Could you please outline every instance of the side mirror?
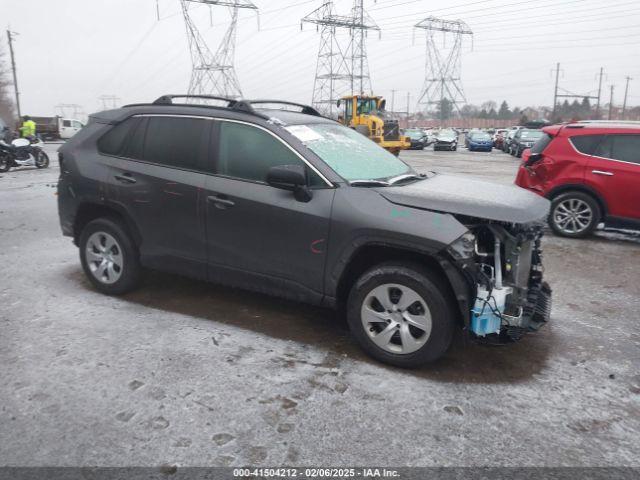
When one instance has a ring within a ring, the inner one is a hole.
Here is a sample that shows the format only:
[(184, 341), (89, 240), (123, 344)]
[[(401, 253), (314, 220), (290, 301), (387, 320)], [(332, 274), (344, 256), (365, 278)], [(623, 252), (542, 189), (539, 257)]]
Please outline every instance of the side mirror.
[(339, 109), (341, 105), (341, 100), (339, 100), (341, 99), (337, 100), (336, 105)]
[(386, 104), (386, 99), (382, 99), (380, 102), (379, 106), (379, 110), (385, 110)]
[(307, 177), (305, 167), (298, 165), (282, 165), (271, 167), (268, 171), (266, 180), (267, 184), (275, 188), (294, 192), (294, 196), (298, 201), (307, 202), (311, 200), (312, 194), (307, 185)]

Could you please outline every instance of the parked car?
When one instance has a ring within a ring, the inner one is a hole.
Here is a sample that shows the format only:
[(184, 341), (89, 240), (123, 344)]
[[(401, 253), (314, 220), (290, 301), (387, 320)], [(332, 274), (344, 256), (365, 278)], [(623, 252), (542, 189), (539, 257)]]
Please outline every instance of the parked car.
[(518, 187), (432, 173), (419, 175), (407, 164), (357, 132), (319, 114), (313, 107), (269, 100), (270, 106), (299, 107), (300, 112), (259, 108), (266, 102), (225, 99), (225, 107), (174, 102), (179, 96), (166, 95), (149, 104), (131, 105), (93, 115), (89, 124), (59, 150), (58, 210), (63, 234), (74, 238), (85, 274), (96, 289), (107, 294), (123, 294), (139, 285), (143, 267), (169, 271), (232, 286), (342, 310), (359, 345), (377, 360), (401, 367), (417, 366), (442, 356), (450, 344), (456, 327), (477, 341), (512, 341), (549, 320), (551, 291), (543, 280), (540, 241), (550, 202)]
[(468, 147), (469, 151), (486, 151), (491, 152), (493, 148), (493, 139), (489, 133), (481, 132), (475, 132), (470, 135), (468, 141)]
[(494, 148), (500, 149), (501, 151), (503, 144), (504, 140), (509, 130), (501, 129), (497, 130), (493, 137), (494, 143)]
[(521, 126), (514, 126), (509, 128), (508, 132), (503, 142), (503, 146), (502, 148), (505, 153), (509, 153), (510, 149), (511, 143), (513, 140), (513, 138), (519, 129), (525, 128)]
[(436, 136), (433, 146), (434, 151), (443, 150), (456, 151), (458, 142), (458, 135), (452, 130), (441, 130)]
[(608, 227), (619, 227), (640, 229), (640, 122), (579, 122), (563, 125), (556, 125), (543, 128), (543, 135), (530, 150), (525, 150), (515, 183), (552, 201), (551, 211), (548, 220), (549, 225), (556, 234), (568, 237), (586, 237), (601, 223)]
[(480, 133), (483, 131), (477, 128), (473, 128), (466, 132), (464, 136), (464, 147), (467, 148), (468, 148), (469, 144), (469, 139), (471, 135), (476, 133)]
[(509, 151), (510, 154), (520, 158), (524, 150), (533, 146), (537, 140), (541, 138), (543, 134), (542, 130), (526, 129), (520, 129), (515, 134), (510, 144)]
[(410, 149), (419, 150), (423, 150), (428, 143), (428, 138), (421, 129), (407, 129), (403, 132), (405, 136), (409, 137), (411, 144)]

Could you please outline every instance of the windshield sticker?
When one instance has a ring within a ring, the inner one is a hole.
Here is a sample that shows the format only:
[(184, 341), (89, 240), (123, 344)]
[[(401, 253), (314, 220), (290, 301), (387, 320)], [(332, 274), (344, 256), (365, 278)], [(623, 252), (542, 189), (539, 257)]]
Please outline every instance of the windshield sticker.
[(305, 125), (293, 125), (285, 128), (290, 133), (296, 137), (302, 142), (304, 143), (316, 140), (320, 140), (324, 137), (317, 132)]

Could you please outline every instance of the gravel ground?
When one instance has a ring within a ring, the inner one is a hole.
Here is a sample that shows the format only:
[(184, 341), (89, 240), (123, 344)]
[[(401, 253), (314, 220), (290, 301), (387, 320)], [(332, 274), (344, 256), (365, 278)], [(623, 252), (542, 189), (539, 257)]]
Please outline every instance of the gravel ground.
[[(53, 145), (48, 146), (53, 161), (50, 169), (20, 168), (0, 176), (0, 262), (3, 279), (0, 289), (0, 465), (27, 466), (218, 465), (553, 466), (640, 466), (640, 333), (638, 311), (640, 292), (640, 234), (602, 231), (589, 240), (567, 240), (548, 235), (544, 241), (546, 275), (555, 292), (551, 324), (515, 345), (483, 348), (457, 339), (445, 358), (423, 369), (407, 371), (386, 367), (369, 359), (355, 347), (342, 320), (333, 312), (159, 273), (149, 274), (142, 289), (117, 299), (95, 293), (82, 273), (76, 248), (60, 234), (54, 193), (58, 170)], [(476, 176), (511, 184), (518, 162), (504, 153), (403, 152), (402, 156), (418, 169)]]

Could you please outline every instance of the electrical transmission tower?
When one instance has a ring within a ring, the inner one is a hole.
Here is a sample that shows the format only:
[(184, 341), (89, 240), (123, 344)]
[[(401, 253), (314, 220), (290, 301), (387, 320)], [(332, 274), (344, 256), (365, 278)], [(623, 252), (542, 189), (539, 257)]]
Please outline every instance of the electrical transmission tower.
[[(258, 10), (256, 6), (249, 0), (180, 0), (188, 37), (193, 69), (188, 91), (189, 95), (214, 95), (232, 98), (240, 98), (242, 94), (238, 79), (235, 72), (234, 63), (234, 56), (238, 15), (238, 10), (242, 8)], [(229, 7), (231, 18), (229, 26), (215, 54), (211, 51), (194, 22), (189, 12), (189, 3), (199, 3), (211, 6), (225, 6)]]
[[(418, 98), (418, 109), (421, 105), (423, 110), (432, 110), (434, 106), (443, 104), (446, 99), (451, 103), (453, 108), (460, 113), (460, 104), (467, 103), (462, 88), (460, 76), (461, 70), (461, 52), (464, 35), (474, 35), (467, 24), (459, 20), (454, 21), (441, 19), (433, 17), (427, 17), (413, 27), (424, 30), (426, 35), (426, 60), (424, 85)], [(442, 32), (442, 48), (437, 44), (436, 32)], [(449, 48), (446, 44), (447, 40), (451, 40)]]
[(120, 100), (120, 98), (114, 95), (101, 95), (99, 98), (100, 102), (101, 100), (103, 110), (112, 109), (116, 109)]
[[(339, 15), (335, 13), (333, 1), (330, 0), (300, 20), (304, 23), (315, 23), (320, 29), (321, 35), (312, 100), (313, 107), (325, 115), (333, 117), (336, 106), (336, 101), (343, 96), (356, 93), (365, 94), (371, 94), (372, 90), (366, 51), (366, 31), (371, 30), (380, 30), (364, 9), (363, 0), (354, 0), (353, 6), (349, 15)], [(339, 34), (348, 33), (347, 40)]]

